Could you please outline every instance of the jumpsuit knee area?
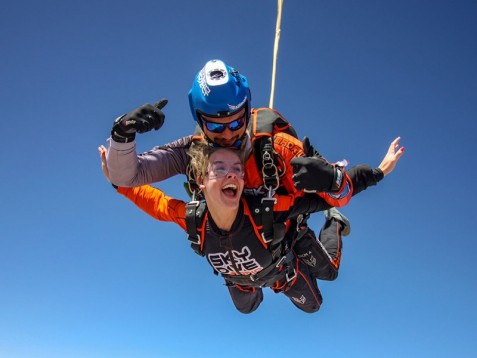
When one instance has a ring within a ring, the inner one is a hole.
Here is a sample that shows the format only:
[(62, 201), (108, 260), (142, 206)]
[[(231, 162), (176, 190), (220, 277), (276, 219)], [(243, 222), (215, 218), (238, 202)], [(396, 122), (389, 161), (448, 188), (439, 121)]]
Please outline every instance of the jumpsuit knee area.
[(307, 313), (315, 313), (320, 309), (323, 299), (315, 278), (313, 278), (306, 265), (297, 259), (296, 266), (296, 276), (290, 287), (283, 292), (297, 308)]
[(233, 303), (238, 311), (244, 314), (248, 314), (254, 312), (259, 306), (263, 300), (263, 292), (261, 288), (255, 287), (246, 287), (234, 285), (226, 280), (226, 284)]
[(332, 261), (337, 262), (337, 268), (339, 268), (339, 260), (341, 255), (342, 247), (342, 234), (341, 236), (342, 228), (342, 224), (337, 219), (332, 218), (327, 220), (326, 220), (319, 234), (319, 240), (330, 257)]
[(333, 218), (326, 221), (322, 229), (321, 228), (318, 240), (314, 232), (309, 227), (306, 233), (294, 246), (294, 250), (299, 260), (307, 265), (310, 272), (315, 278), (322, 280), (332, 281), (337, 278), (340, 264), (342, 248), (341, 231), (341, 224)]

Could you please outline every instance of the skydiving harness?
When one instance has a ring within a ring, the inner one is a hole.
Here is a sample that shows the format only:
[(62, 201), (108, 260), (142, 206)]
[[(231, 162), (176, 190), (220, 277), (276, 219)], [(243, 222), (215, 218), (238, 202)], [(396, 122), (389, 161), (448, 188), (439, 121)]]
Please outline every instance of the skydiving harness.
[[(246, 276), (236, 276), (222, 275), (226, 278), (232, 280), (245, 277), (249, 280), (248, 285), (254, 285), (254, 283), (261, 287), (273, 286), (277, 280), (277, 274), (268, 281), (263, 279), (275, 269), (283, 274), (286, 279), (286, 285), (290, 284), (296, 277), (296, 272), (294, 264), (294, 255), (293, 248), (296, 242), (304, 236), (308, 230), (306, 223), (307, 215), (300, 215), (297, 219), (292, 221), (292, 225), (295, 225), (295, 230), (290, 230), (288, 234), (286, 232), (286, 226), (284, 222), (276, 223), (273, 222), (273, 204), (270, 208), (270, 200), (255, 198), (256, 200), (248, 201), (248, 206), (250, 211), (249, 218), (252, 224), (256, 228), (263, 228), (258, 230), (261, 234), (261, 236), (272, 256), (272, 263), (254, 275)], [(207, 220), (206, 219), (207, 213), (205, 201), (195, 201), (189, 202), (186, 206), (186, 224), (188, 235), (188, 239), (191, 243), (192, 248), (199, 256), (205, 256), (203, 249), (205, 237)], [(271, 237), (267, 238), (265, 234), (268, 230), (271, 234)], [(238, 283), (242, 285), (247, 285), (247, 281)], [(219, 273), (214, 270), (215, 275)]]
[[(297, 134), (291, 125), (277, 112), (268, 108), (252, 110), (249, 127), (253, 150), (258, 169), (262, 172), (263, 185), (267, 192), (266, 196), (249, 204), (253, 225), (262, 226), (261, 235), (263, 240), (267, 245), (272, 254), (273, 263), (256, 274), (248, 277), (253, 282), (259, 281), (275, 269), (284, 267), (286, 280), (289, 284), (296, 276), (296, 271), (293, 262), (294, 255), (292, 250), (294, 245), (307, 231), (306, 221), (309, 215), (301, 215), (291, 223), (296, 226), (296, 230), (290, 230), (287, 235), (285, 223), (275, 223), (273, 208), (277, 200), (273, 195), (280, 185), (280, 179), (285, 173), (286, 167), (281, 156), (273, 150), (273, 134), (279, 132), (284, 132), (296, 138)], [(194, 251), (201, 256), (204, 256), (203, 245), (205, 226), (206, 205), (204, 201), (200, 201), (201, 195), (199, 188), (190, 170), (188, 170), (188, 182), (185, 189), (191, 194), (192, 200), (186, 206), (186, 223), (189, 240)], [(282, 165), (278, 165), (281, 159)]]
[[(268, 108), (252, 109), (251, 117), (250, 136), (252, 141), (253, 151), (258, 169), (261, 171), (264, 185), (264, 188), (268, 191), (267, 196), (270, 198), (280, 185), (280, 178), (285, 174), (286, 168), (282, 157), (273, 150), (273, 137), (275, 133), (283, 132), (297, 138), (297, 134), (291, 125), (277, 112)], [(282, 165), (277, 166), (280, 161)], [(279, 167), (284, 168), (279, 171)]]

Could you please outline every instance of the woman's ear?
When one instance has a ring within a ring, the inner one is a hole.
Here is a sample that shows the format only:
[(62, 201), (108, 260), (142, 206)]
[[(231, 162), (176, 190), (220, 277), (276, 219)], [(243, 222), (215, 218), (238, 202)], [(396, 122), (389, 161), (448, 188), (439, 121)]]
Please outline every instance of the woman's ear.
[(202, 190), (206, 187), (205, 186), (203, 182), (203, 177), (198, 177), (196, 180), (196, 182), (201, 190)]

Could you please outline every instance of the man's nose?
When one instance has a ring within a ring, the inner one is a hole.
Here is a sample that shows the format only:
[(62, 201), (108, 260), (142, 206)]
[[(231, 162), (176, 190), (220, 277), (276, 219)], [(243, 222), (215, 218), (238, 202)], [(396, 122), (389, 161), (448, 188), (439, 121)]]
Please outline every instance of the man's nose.
[(233, 138), (235, 134), (233, 130), (232, 132), (227, 126), (223, 133), (221, 134), (224, 139), (229, 140)]

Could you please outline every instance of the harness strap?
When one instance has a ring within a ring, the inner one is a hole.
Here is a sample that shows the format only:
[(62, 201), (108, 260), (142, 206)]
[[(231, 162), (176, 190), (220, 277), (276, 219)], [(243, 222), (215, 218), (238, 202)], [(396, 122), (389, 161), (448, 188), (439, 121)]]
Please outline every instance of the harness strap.
[(262, 225), (262, 231), (261, 235), (264, 242), (269, 245), (273, 247), (280, 243), (285, 237), (286, 233), (286, 227), (285, 223), (281, 222), (276, 223), (274, 219), (274, 213), (273, 208), (278, 199), (271, 197), (270, 191), (268, 196), (261, 199), (260, 209), (256, 208), (261, 213), (261, 217), (259, 219)]
[[(285, 236), (285, 224), (282, 225), (283, 235), (281, 239), (276, 245), (275, 249), (272, 250), (273, 263), (256, 274), (250, 276), (250, 280), (253, 282), (263, 279), (267, 275), (275, 269), (278, 269), (284, 265), (285, 270), (284, 271), (287, 282), (288, 285), (296, 276), (296, 272), (294, 264), (294, 254), (293, 247), (297, 240), (301, 239), (308, 230), (306, 223), (306, 219), (308, 218), (309, 214), (304, 215), (300, 215), (297, 220), (297, 230), (288, 246), (288, 243), (282, 241)], [(273, 278), (273, 282), (278, 279)]]
[(277, 200), (278, 199), (270, 197), (266, 197), (261, 199), (261, 219), (263, 228), (262, 235), (264, 242), (268, 244), (273, 242), (274, 238), (274, 223), (273, 208)]
[(190, 162), (187, 166), (186, 170), (187, 182), (185, 183), (184, 184), (186, 191), (188, 194), (192, 199), (192, 201), (195, 201), (197, 197), (197, 194), (200, 193), (200, 189), (198, 184), (197, 183), (192, 171), (191, 165)]
[[(296, 271), (293, 263), (294, 255), (293, 248), (296, 242), (302, 238), (306, 233), (308, 229), (306, 222), (310, 215), (308, 214), (302, 214), (298, 216), (296, 226), (296, 233), (293, 237), (291, 242), (289, 246), (285, 246), (285, 254), (273, 263), (255, 275), (254, 275), (249, 278), (253, 281), (259, 280), (264, 277), (271, 272), (274, 268), (278, 268), (281, 266), (285, 266), (285, 276), (288, 285), (296, 276)], [(276, 257), (277, 252), (281, 252), (283, 249), (283, 245), (279, 245), (272, 253), (274, 260)]]
[(186, 214), (185, 219), (186, 223), (186, 227), (188, 234), (188, 239), (191, 243), (192, 248), (199, 256), (205, 256), (201, 249), (201, 237), (199, 232), (197, 229), (197, 220), (196, 222), (197, 217), (201, 217), (203, 213), (205, 205), (202, 205), (202, 208), (200, 208), (200, 201), (192, 201), (186, 204)]
[(274, 161), (274, 155), (272, 139), (271, 137), (262, 137), (261, 140), (261, 162), (262, 168), (261, 168), (264, 185), (265, 189), (274, 191), (277, 190), (280, 184), (280, 176), (278, 172), (278, 169)]
[(267, 275), (272, 271), (281, 267), (291, 262), (292, 261), (294, 256), (292, 251), (290, 250), (278, 260), (254, 275), (251, 275), (250, 278), (251, 281), (256, 281), (261, 279)]

